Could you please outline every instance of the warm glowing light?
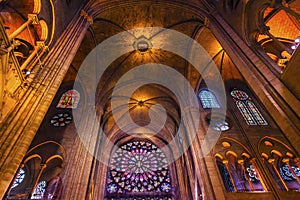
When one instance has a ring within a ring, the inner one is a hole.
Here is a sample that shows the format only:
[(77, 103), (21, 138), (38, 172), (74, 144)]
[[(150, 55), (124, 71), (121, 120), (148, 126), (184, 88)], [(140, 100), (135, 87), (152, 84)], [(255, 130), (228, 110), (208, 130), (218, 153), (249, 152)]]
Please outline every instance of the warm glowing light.
[(144, 101), (142, 100), (141, 100), (137, 102), (137, 105), (141, 107), (145, 106), (144, 105)]

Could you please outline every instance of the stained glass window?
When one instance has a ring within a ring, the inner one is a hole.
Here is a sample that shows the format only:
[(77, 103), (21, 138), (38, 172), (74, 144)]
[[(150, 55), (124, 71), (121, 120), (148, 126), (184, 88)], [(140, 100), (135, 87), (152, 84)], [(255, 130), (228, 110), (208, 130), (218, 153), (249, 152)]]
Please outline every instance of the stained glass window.
[(259, 178), (257, 173), (254, 167), (252, 166), (254, 165), (250, 165), (250, 166), (246, 168), (246, 170), (248, 173), (248, 175), (251, 181), (254, 182), (259, 181)]
[(295, 176), (293, 173), (289, 168), (288, 165), (285, 165), (280, 168), (280, 173), (282, 177), (285, 181), (291, 181), (296, 180), (296, 179), (295, 175), (300, 178), (300, 168), (293, 166), (292, 167), (293, 172), (294, 170)]
[(217, 165), (219, 169), (221, 177), (222, 177), (224, 185), (227, 191), (231, 192), (235, 192), (235, 190), (229, 174), (229, 173), (226, 168), (221, 162), (217, 161)]
[(248, 100), (247, 99), (246, 103), (249, 109), (250, 111), (251, 109), (252, 114), (259, 125), (268, 125), (268, 124), (253, 102)]
[(229, 128), (229, 123), (225, 120), (218, 117), (215, 117), (211, 119), (207, 119), (207, 121), (211, 128), (217, 131), (224, 131), (229, 130), (230, 126)]
[(57, 108), (73, 108), (73, 109), (77, 108), (77, 106), (79, 102), (80, 98), (80, 93), (77, 91), (73, 89), (74, 90), (70, 90), (64, 93), (60, 99), (59, 104), (58, 102)]
[(172, 190), (170, 175), (167, 165), (168, 165), (165, 154), (155, 145), (150, 142), (146, 141), (132, 141), (134, 142), (129, 142), (123, 145), (116, 151), (111, 159), (110, 164), (110, 168), (108, 176), (107, 183), (106, 191), (110, 194), (118, 194), (150, 192), (151, 193), (155, 192), (168, 193)]
[(267, 121), (264, 118), (258, 109), (252, 101), (248, 94), (241, 90), (238, 90), (236, 89), (231, 91), (231, 95), (244, 119), (248, 125), (268, 125)]
[(71, 114), (67, 113), (60, 113), (56, 115), (55, 115), (50, 121), (51, 124), (56, 127), (63, 127), (71, 123), (72, 119), (73, 119)]
[(36, 186), (36, 187), (31, 197), (31, 199), (42, 199), (46, 189), (46, 181), (40, 181)]
[(244, 103), (245, 102), (239, 101), (241, 100), (236, 100), (235, 102), (240, 112), (248, 125), (257, 125), (257, 124), (253, 117)]
[(25, 171), (22, 169), (20, 169), (14, 182), (12, 188), (14, 188), (18, 186), (23, 180), (25, 176)]
[(207, 89), (202, 89), (199, 93), (199, 97), (203, 108), (220, 108), (220, 105), (217, 99), (217, 98), (213, 92)]

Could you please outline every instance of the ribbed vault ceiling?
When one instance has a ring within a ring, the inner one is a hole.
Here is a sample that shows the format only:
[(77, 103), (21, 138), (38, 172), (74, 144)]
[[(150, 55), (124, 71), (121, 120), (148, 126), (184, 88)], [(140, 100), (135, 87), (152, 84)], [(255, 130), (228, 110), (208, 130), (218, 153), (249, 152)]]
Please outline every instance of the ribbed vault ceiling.
[[(190, 11), (185, 8), (162, 3), (153, 3), (146, 1), (112, 8), (102, 12), (95, 18), (93, 23), (90, 27), (76, 55), (65, 81), (74, 80), (76, 73), (84, 59), (93, 48), (110, 37), (119, 33), (133, 29), (149, 27), (160, 27), (174, 30), (184, 34), (195, 40), (202, 45), (220, 68), (223, 74), (229, 79), (236, 78), (241, 79), (239, 73), (222, 49), (220, 45), (209, 29), (204, 26), (204, 19), (200, 13), (196, 14)], [(199, 86), (201, 79), (200, 74), (183, 58), (173, 53), (158, 49), (150, 49), (145, 53), (135, 50), (127, 53), (115, 60), (107, 69), (99, 82), (96, 97), (96, 105), (105, 113), (101, 120), (109, 133), (118, 132), (111, 110), (111, 95), (117, 81), (130, 70), (143, 64), (152, 63), (159, 63), (171, 67), (188, 79), (195, 91)], [(153, 84), (148, 84), (136, 90), (130, 97), (130, 101), (125, 103), (119, 107), (117, 111), (122, 117), (122, 113), (129, 109), (132, 120), (140, 126), (144, 126), (150, 123), (149, 110), (153, 105), (160, 104), (167, 112), (167, 122), (160, 134), (165, 140), (169, 140), (176, 131), (180, 122), (180, 118), (181, 114), (176, 96), (169, 90), (165, 87)], [(160, 36), (160, 32), (151, 31), (147, 32), (133, 31), (135, 32), (128, 32), (129, 37), (139, 40), (140, 37), (144, 37), (150, 41)], [(154, 109), (154, 118), (161, 119), (161, 110)], [(164, 38), (160, 43), (166, 43), (170, 42), (168, 38)], [(227, 65), (220, 67), (224, 62)], [(144, 106), (139, 106), (142, 101)], [(215, 77), (208, 77), (212, 79)]]

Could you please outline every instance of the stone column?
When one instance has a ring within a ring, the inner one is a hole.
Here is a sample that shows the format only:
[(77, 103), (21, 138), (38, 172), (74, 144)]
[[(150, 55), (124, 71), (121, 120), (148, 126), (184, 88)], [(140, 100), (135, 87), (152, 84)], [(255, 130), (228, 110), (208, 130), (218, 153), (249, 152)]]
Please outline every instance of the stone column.
[(31, 190), (30, 196), (32, 197), (32, 193), (33, 194), (35, 189), (37, 185), (44, 170), (47, 166), (46, 164), (41, 164), (40, 167), (40, 169), (38, 174), (35, 180)]
[(238, 164), (240, 164), (243, 171), (244, 176), (247, 178), (247, 181), (250, 186), (252, 192), (253, 191), (256, 189), (253, 187), (252, 181), (251, 181), (249, 176), (247, 172), (246, 171), (244, 164), (244, 160), (240, 159), (242, 160), (238, 160)]
[[(210, 174), (213, 170), (215, 173), (217, 169), (212, 165), (213, 159), (210, 155), (203, 155), (203, 148), (210, 148), (207, 146), (201, 146), (201, 141), (203, 142), (201, 138), (205, 135), (204, 131), (200, 133), (199, 127), (196, 127), (197, 124), (200, 124), (200, 119), (197, 115), (199, 112), (198, 108), (189, 108), (184, 111), (183, 116), (185, 124), (185, 127), (187, 131), (186, 137), (186, 142), (190, 142), (188, 143), (191, 144), (190, 149), (191, 155), (194, 161), (194, 168), (196, 176), (198, 176), (194, 178), (201, 181), (200, 185), (202, 192), (202, 194), (207, 195), (203, 198), (208, 199), (216, 199), (212, 184)], [(219, 192), (220, 198), (225, 194)], [(208, 170), (209, 167), (212, 167), (212, 169)], [(209, 136), (205, 139), (209, 140)], [(221, 185), (216, 185), (217, 188)], [(209, 141), (206, 141), (208, 145)], [(191, 137), (194, 135), (194, 138)]]
[(280, 172), (278, 171), (277, 166), (276, 168), (274, 161), (275, 163), (275, 159), (269, 159), (268, 162), (272, 165), (273, 169), (283, 185), (287, 192), (288, 190), (289, 192), (289, 189), (286, 184), (282, 177), (281, 176)]
[(70, 25), (61, 36), (45, 58), (44, 61), (46, 67), (42, 69), (41, 76), (37, 78), (26, 88), (23, 95), (13, 111), (0, 126), (0, 174), (1, 178), (0, 183), (0, 198), (2, 198), (7, 190), (13, 178), (37, 131), (64, 77), (75, 54), (84, 36), (88, 26), (88, 22), (83, 19), (85, 18), (76, 15)]
[(300, 179), (296, 174), (290, 163), (290, 158), (283, 158), (282, 161), (283, 163), (287, 164), (287, 165), (289, 169), (292, 173), (296, 180), (297, 180), (298, 184), (300, 184)]

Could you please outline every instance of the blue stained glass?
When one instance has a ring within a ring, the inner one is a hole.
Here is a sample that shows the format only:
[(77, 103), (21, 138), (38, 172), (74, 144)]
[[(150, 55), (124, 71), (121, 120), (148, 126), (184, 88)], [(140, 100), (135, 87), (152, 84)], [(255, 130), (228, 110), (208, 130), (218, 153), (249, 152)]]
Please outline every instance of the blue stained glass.
[(18, 186), (23, 180), (25, 176), (25, 171), (22, 169), (20, 169), (14, 182), (12, 188), (14, 188)]
[(46, 181), (40, 181), (36, 186), (34, 191), (31, 197), (31, 199), (43, 199), (44, 194), (46, 190), (46, 185), (47, 185)]
[[(285, 165), (280, 168), (280, 173), (282, 177), (285, 181), (289, 181), (296, 180), (296, 178), (289, 168), (288, 165)], [(292, 168), (297, 177), (300, 177), (300, 168), (293, 166), (292, 167)]]
[(211, 91), (207, 89), (202, 89), (199, 94), (199, 97), (203, 108), (220, 108), (220, 105), (214, 93)]
[(231, 181), (230, 176), (226, 168), (222, 163), (218, 162), (217, 163), (218, 167), (222, 178), (223, 180), (224, 185), (227, 191), (231, 192), (235, 192), (235, 190), (232, 182)]
[(250, 179), (252, 182), (259, 181), (259, 179), (258, 174), (253, 166), (254, 165), (250, 165), (250, 166), (246, 168), (246, 170), (248, 173), (248, 175)]

